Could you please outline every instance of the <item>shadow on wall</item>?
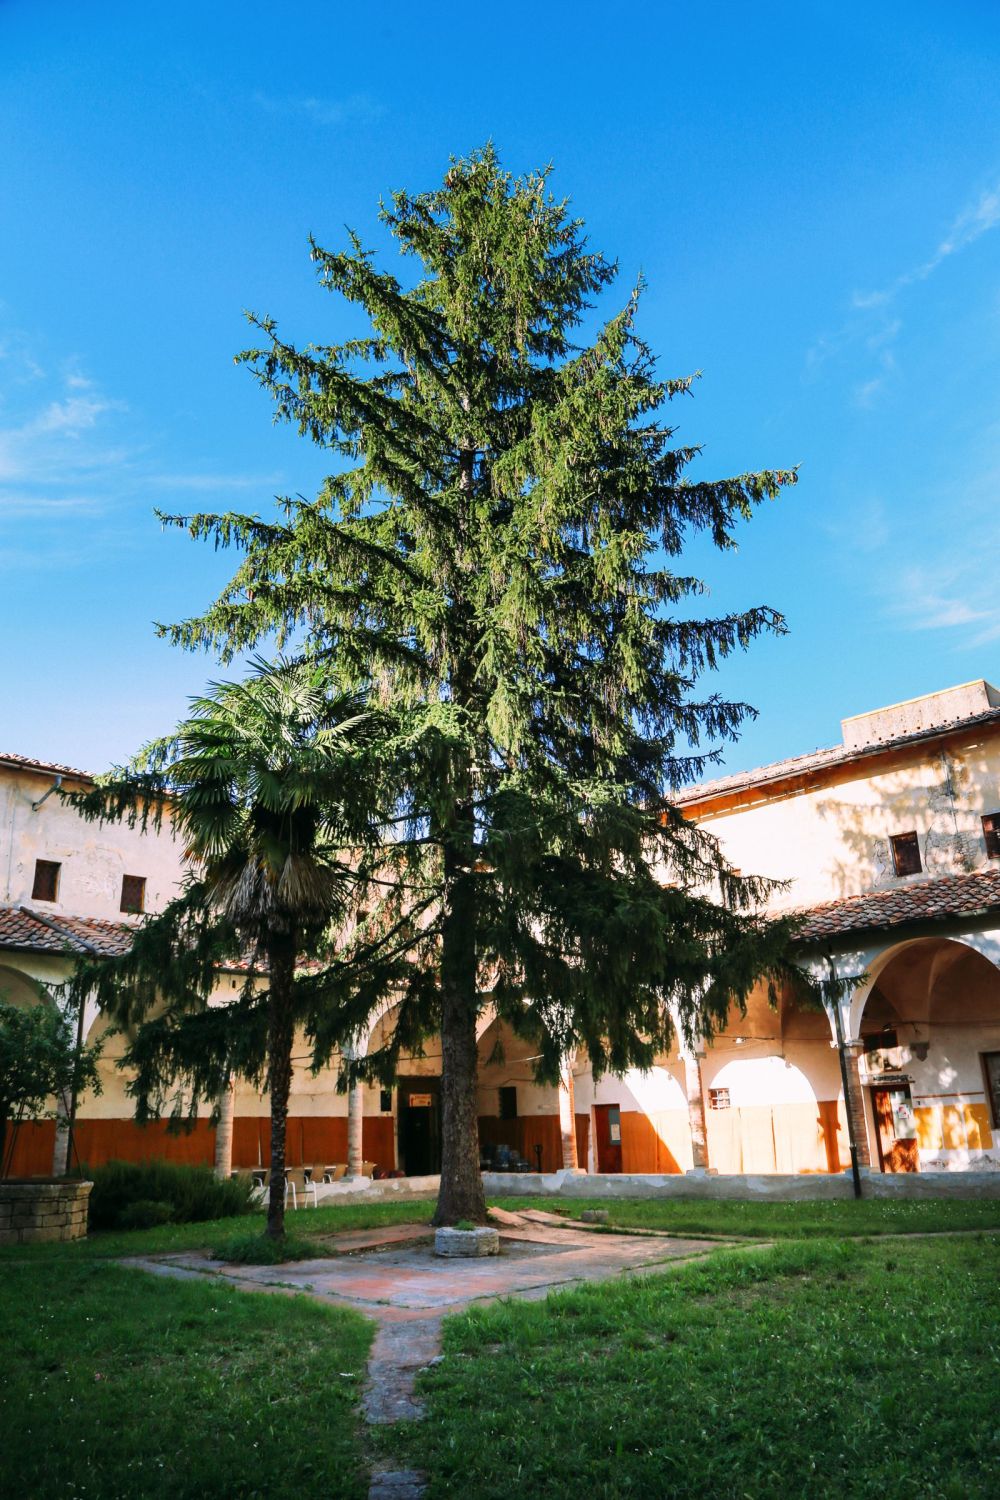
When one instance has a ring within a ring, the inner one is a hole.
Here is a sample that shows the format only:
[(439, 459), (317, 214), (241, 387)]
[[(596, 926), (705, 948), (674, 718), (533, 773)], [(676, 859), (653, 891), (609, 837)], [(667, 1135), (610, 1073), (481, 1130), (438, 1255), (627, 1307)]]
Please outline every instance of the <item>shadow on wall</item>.
[(901, 877), (896, 876), (889, 835), (917, 831), (923, 873), (944, 875), (966, 873), (982, 867), (986, 858), (979, 813), (970, 807), (970, 788), (995, 781), (995, 769), (982, 757), (957, 759), (943, 754), (938, 761), (940, 776), (934, 777), (925, 765), (920, 782), (903, 771), (880, 776), (878, 802), (861, 804), (829, 798), (816, 803), (818, 817), (832, 825), (845, 856), (833, 859), (826, 872), (832, 897), (844, 897), (896, 885)]

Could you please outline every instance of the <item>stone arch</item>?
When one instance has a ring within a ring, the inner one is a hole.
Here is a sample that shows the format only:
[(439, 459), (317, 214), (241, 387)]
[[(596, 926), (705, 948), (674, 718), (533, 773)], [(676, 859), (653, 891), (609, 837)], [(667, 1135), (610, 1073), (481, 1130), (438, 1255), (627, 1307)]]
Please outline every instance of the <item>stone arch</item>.
[(54, 998), (45, 984), (22, 970), (5, 963), (0, 965), (0, 999), (19, 1006), (32, 1006), (36, 1004), (54, 1004)]
[(859, 1074), (871, 1138), (886, 1170), (953, 1170), (1000, 1165), (1000, 962), (1000, 952), (989, 934), (923, 934), (891, 945), (868, 962), (866, 978), (851, 1004), (851, 1033), (862, 1045)]

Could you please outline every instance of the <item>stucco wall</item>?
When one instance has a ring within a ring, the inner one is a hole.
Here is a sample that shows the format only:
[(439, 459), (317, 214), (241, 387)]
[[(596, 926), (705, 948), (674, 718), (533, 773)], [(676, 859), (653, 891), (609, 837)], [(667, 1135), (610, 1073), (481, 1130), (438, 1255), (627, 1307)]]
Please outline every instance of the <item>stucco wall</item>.
[[(824, 784), (810, 788), (759, 789), (727, 798), (726, 806), (692, 805), (686, 811), (718, 837), (729, 860), (745, 873), (792, 881), (791, 888), (772, 897), (773, 909), (806, 906), (877, 888), (891, 887), (937, 873), (957, 873), (988, 867), (980, 816), (1000, 810), (1000, 733), (995, 729), (986, 737), (971, 736), (941, 753), (925, 747), (824, 775)], [(888, 837), (913, 830), (918, 833), (924, 876), (895, 877)]]
[[(121, 886), (124, 873), (146, 878), (146, 910), (159, 911), (173, 895), (182, 874), (181, 847), (167, 827), (159, 834), (142, 834), (122, 824), (105, 825), (87, 824), (53, 792), (36, 811), (31, 808), (51, 787), (55, 777), (49, 772), (0, 768), (0, 904), (13, 905), (24, 903), (52, 913), (121, 921)], [(61, 865), (57, 901), (41, 903), (31, 898), (37, 859), (57, 862)], [(82, 789), (83, 784), (66, 777), (63, 786), (68, 790)]]

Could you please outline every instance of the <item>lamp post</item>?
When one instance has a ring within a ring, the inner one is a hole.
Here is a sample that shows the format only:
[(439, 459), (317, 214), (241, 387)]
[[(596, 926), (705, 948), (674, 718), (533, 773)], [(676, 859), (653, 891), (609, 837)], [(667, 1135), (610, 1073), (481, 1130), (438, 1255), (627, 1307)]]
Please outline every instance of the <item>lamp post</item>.
[(863, 1196), (851, 1095), (850, 1073), (839, 1001), (840, 982), (837, 975), (835, 959), (829, 955), (827, 959), (830, 971), (830, 998), (833, 1011), (837, 1046), (840, 1063), (851, 1164), (854, 1198), (859, 1199)]

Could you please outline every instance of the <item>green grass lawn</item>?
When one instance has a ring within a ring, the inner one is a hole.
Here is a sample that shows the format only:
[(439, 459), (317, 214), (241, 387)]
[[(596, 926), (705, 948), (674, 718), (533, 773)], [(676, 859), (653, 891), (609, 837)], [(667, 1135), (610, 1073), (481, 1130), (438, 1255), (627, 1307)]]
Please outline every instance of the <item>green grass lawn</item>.
[(548, 1199), (528, 1196), (495, 1200), (502, 1208), (540, 1208), (565, 1214), (578, 1214), (584, 1208), (607, 1209), (610, 1223), (614, 1227), (657, 1229), (679, 1234), (789, 1238), (892, 1234), (977, 1229), (1000, 1229), (1000, 1199), (897, 1201), (871, 1199), (801, 1202), (731, 1202), (688, 1199)]
[[(25, 1259), (96, 1259), (215, 1249), (223, 1251), (227, 1243), (245, 1240), (249, 1234), (263, 1233), (265, 1215), (262, 1211), (205, 1222), (161, 1225), (147, 1230), (111, 1231), (89, 1234), (86, 1239), (66, 1245), (0, 1246), (0, 1261)], [(435, 1207), (431, 1200), (403, 1202), (392, 1201), (290, 1210), (286, 1213), (286, 1229), (289, 1235), (319, 1237), (349, 1230), (373, 1228), (396, 1223), (428, 1223)], [(319, 1243), (319, 1254), (325, 1248)]]
[[(608, 1209), (612, 1227), (659, 1229), (675, 1233), (725, 1237), (802, 1238), (1000, 1228), (1000, 1200), (852, 1201), (784, 1203), (706, 1202), (695, 1200), (573, 1200), (529, 1196), (494, 1200), (503, 1208), (525, 1207), (575, 1215), (588, 1206)], [(25, 1259), (94, 1259), (206, 1250), (224, 1254), (226, 1247), (263, 1230), (263, 1212), (207, 1222), (158, 1226), (150, 1230), (96, 1232), (70, 1246), (0, 1247), (0, 1261)], [(435, 1202), (428, 1200), (340, 1204), (286, 1213), (287, 1233), (314, 1240), (314, 1254), (329, 1253), (325, 1237), (341, 1232), (404, 1223), (429, 1223)]]
[(305, 1299), (252, 1295), (220, 1285), (172, 1281), (99, 1263), (75, 1260), (65, 1253), (57, 1274), (50, 1263), (4, 1265), (0, 1319), (0, 1493), (32, 1500), (65, 1496), (112, 1500), (181, 1500), (185, 1497), (363, 1497), (368, 1489), (360, 1449), (357, 1403), (372, 1330), (369, 1322), (348, 1311), (325, 1309)]
[(504, 1302), (446, 1322), (445, 1360), (422, 1378), (428, 1418), (384, 1436), (388, 1450), (431, 1475), (430, 1495), (502, 1500), (512, 1495), (559, 1497), (763, 1500), (767, 1497), (836, 1496), (840, 1500), (984, 1500), (997, 1494), (1000, 1447), (995, 1405), (1000, 1365), (1000, 1237), (984, 1235), (939, 1241), (796, 1243), (769, 1250), (724, 1252), (674, 1273), (595, 1286), (533, 1302)]

